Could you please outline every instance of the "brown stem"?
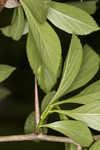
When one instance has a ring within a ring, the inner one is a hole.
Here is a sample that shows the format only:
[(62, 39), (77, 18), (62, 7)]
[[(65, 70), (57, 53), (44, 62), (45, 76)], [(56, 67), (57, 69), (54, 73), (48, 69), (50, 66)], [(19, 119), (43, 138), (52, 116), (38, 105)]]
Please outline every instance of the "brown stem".
[(32, 134), (28, 135), (21, 135), (7, 136), (1, 136), (0, 138), (0, 142), (6, 142), (19, 141), (23, 141), (38, 140), (44, 141), (55, 142), (67, 143), (74, 144), (76, 146), (77, 150), (82, 150), (82, 147), (71, 139), (70, 138), (62, 137), (54, 136), (50, 136), (41, 134), (35, 135), (37, 134)]
[(39, 104), (38, 91), (38, 86), (36, 76), (35, 77), (35, 129), (40, 121), (40, 117)]
[(100, 135), (97, 135), (93, 136), (93, 139), (96, 140), (100, 139)]

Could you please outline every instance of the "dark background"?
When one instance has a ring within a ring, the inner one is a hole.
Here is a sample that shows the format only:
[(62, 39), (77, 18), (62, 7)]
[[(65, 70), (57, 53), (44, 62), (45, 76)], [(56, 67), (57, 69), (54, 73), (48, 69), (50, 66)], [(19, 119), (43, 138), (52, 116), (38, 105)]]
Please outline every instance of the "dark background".
[[(34, 107), (34, 76), (30, 68), (27, 60), (25, 47), (26, 43), (27, 35), (23, 36), (18, 42), (14, 41), (10, 38), (5, 37), (0, 31), (0, 64), (8, 64), (16, 67), (16, 71), (10, 76), (10, 78), (5, 81), (1, 84), (0, 85), (6, 87), (13, 93), (1, 102), (0, 103), (0, 136), (9, 135), (19, 134), (23, 134), (24, 132), (24, 124), (25, 120), (29, 114), (33, 111)], [(45, 150), (48, 149), (56, 150), (64, 149), (64, 145), (62, 144), (56, 143), (40, 142), (42, 143), (26, 142), (15, 142), (13, 143), (0, 143), (0, 149), (6, 150), (7, 149), (12, 149), (10, 150), (16, 149), (20, 149), (18, 150), (24, 149), (26, 149), (24, 150), (36, 148), (37, 150), (41, 148)], [(84, 36), (80, 37), (83, 43), (87, 43), (90, 45), (100, 54), (100, 31), (99, 31), (86, 36)], [(4, 9), (0, 14), (0, 27), (3, 27), (9, 25), (12, 17), (13, 9)], [(68, 49), (68, 47), (71, 35), (68, 34), (59, 30), (60, 29), (55, 29), (61, 40), (62, 47), (63, 51), (63, 55), (65, 55), (65, 49)], [(97, 9), (96, 13), (93, 16), (98, 24), (100, 25), (100, 9)], [(43, 91), (39, 90), (40, 97), (40, 101), (41, 101), (43, 96)], [(98, 73), (93, 80), (93, 81), (99, 79), (99, 73), (100, 75), (99, 71)], [(96, 6), (100, 7), (99, 4)]]

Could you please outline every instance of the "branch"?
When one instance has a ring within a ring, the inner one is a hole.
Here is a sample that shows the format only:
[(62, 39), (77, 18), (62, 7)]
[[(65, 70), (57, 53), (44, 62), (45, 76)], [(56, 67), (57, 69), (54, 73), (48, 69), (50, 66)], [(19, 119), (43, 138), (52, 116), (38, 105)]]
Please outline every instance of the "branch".
[(36, 76), (35, 77), (35, 129), (40, 121), (40, 117), (39, 104), (38, 91), (38, 86)]
[(62, 137), (54, 136), (50, 136), (41, 134), (35, 135), (37, 134), (30, 134), (28, 135), (21, 135), (7, 136), (1, 136), (0, 138), (0, 142), (5, 142), (20, 141), (27, 141), (34, 140), (32, 141), (36, 140), (47, 141), (52, 142), (56, 142), (67, 143), (74, 144), (76, 146), (77, 150), (82, 150), (82, 147), (71, 139), (70, 138)]

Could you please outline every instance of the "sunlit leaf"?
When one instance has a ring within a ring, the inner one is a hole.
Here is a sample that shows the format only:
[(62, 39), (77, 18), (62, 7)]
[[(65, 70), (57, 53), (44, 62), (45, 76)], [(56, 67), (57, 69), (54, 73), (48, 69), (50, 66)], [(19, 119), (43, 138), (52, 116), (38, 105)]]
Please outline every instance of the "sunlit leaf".
[(79, 8), (75, 7), (71, 5), (65, 4), (63, 3), (53, 2), (49, 10), (48, 15), (48, 19), (57, 27), (69, 33), (83, 35), (85, 35), (95, 31), (99, 30), (99, 28), (93, 18), (86, 12)]
[(36, 19), (41, 23), (42, 23), (46, 20), (48, 12), (49, 7), (51, 2), (51, 0), (28, 0), (30, 1), (26, 0), (20, 0), (20, 3), (21, 1), (23, 8), (24, 6), (25, 11), (27, 11), (25, 7), (26, 5), (29, 10), (30, 8), (30, 10)]

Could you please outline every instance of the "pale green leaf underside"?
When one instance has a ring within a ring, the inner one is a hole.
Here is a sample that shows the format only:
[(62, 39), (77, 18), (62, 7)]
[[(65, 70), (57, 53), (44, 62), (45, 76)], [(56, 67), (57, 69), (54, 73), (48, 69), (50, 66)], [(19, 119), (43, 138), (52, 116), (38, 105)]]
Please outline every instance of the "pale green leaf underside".
[(16, 68), (6, 65), (0, 65), (0, 82), (2, 82), (8, 78), (15, 69)]
[(60, 41), (57, 35), (47, 22), (46, 22), (43, 24), (39, 24), (35, 19), (33, 16), (31, 9), (28, 8), (27, 5), (24, 4), (23, 1), (21, 1), (25, 10), (26, 16), (27, 16), (30, 27), (32, 34), (30, 33), (28, 40), (27, 47), (27, 51), (28, 57), (31, 67), (36, 75), (37, 75), (38, 82), (41, 88), (46, 92), (50, 91), (52, 87), (53, 87), (57, 80), (59, 73), (59, 69), (61, 62), (61, 48)]
[(87, 87), (79, 94), (74, 97), (71, 98), (66, 100), (61, 101), (61, 104), (68, 103), (73, 103), (86, 104), (97, 101), (98, 99), (100, 102), (100, 80), (99, 80), (95, 82), (94, 83)]
[(97, 101), (89, 104), (87, 104), (76, 109), (72, 110), (68, 111), (70, 110), (62, 110), (60, 111), (61, 110), (57, 111), (57, 112), (67, 115), (77, 120), (79, 120), (86, 123), (88, 126), (96, 130), (100, 131), (100, 101)]
[(35, 40), (34, 40), (32, 35), (31, 32), (30, 32), (28, 36), (27, 45), (27, 56), (31, 67), (36, 76), (37, 76), (38, 82), (41, 88), (46, 92), (50, 90), (53, 86), (56, 81), (56, 79), (54, 75), (51, 71), (52, 70), (49, 70), (47, 65), (46, 65), (44, 61), (46, 60), (43, 60), (47, 57), (45, 55), (45, 51), (44, 50), (44, 55), (42, 55), (42, 53), (41, 49), (38, 49), (36, 45)]
[[(38, 21), (41, 23), (45, 23), (43, 22), (46, 21), (47, 16), (49, 7), (50, 7), (51, 0), (28, 0), (30, 1), (26, 0), (22, 0), (19, 2), (21, 2), (23, 7), (26, 8), (24, 6), (25, 4), (28, 8), (29, 9), (30, 9), (32, 13), (37, 20)], [(25, 10), (26, 12), (26, 9)]]
[(100, 102), (100, 80), (99, 80), (95, 82), (86, 88), (79, 94), (75, 97), (72, 98), (68, 100), (65, 101), (68, 103), (70, 103), (68, 102), (73, 103), (86, 104), (97, 101), (98, 99)]
[(58, 121), (50, 124), (46, 124), (42, 126), (45, 127), (47, 127), (59, 132), (65, 135), (66, 136), (70, 137), (72, 139), (76, 142), (82, 145), (83, 146), (88, 146), (90, 145), (92, 141), (92, 137), (90, 132), (87, 126), (83, 123), (79, 121), (67, 120), (65, 121)]
[(100, 140), (97, 140), (90, 148), (89, 150), (99, 150), (100, 146)]
[[(53, 48), (52, 50), (51, 48), (49, 52), (49, 47), (43, 48), (41, 46), (41, 42), (40, 44), (40, 48), (38, 48), (33, 37), (31, 33), (28, 35), (27, 48), (27, 56), (30, 63), (32, 69), (36, 75), (38, 80), (38, 82), (41, 88), (46, 92), (50, 90), (54, 85), (56, 82), (58, 74), (58, 70), (59, 68), (58, 64), (60, 64), (60, 58), (58, 55), (58, 59), (57, 62), (53, 56), (52, 57), (53, 52)], [(56, 55), (57, 57), (56, 53), (58, 49), (59, 51), (59, 48), (55, 50), (55, 54), (54, 54), (57, 59)], [(55, 64), (53, 65), (52, 63), (54, 62)]]
[(92, 102), (94, 102), (98, 100), (100, 101), (100, 88), (99, 91), (91, 93), (86, 95), (81, 95), (83, 96), (78, 95), (69, 99), (61, 101), (61, 104), (69, 103), (73, 103), (84, 104), (88, 104)]
[(62, 78), (58, 89), (57, 92), (52, 100), (52, 102), (56, 101), (58, 98), (66, 94), (68, 89), (71, 85), (72, 83), (75, 79), (80, 69), (80, 65), (81, 67), (83, 53), (81, 44), (79, 38), (74, 35), (73, 34), (70, 46), (69, 51), (64, 64), (64, 68)]
[(90, 0), (88, 1), (83, 1), (85, 2), (77, 1), (73, 2), (75, 1), (72, 2), (67, 2), (72, 5), (80, 8), (84, 10), (88, 13), (90, 14), (94, 14), (96, 11), (96, 1)]
[(67, 92), (68, 93), (83, 86), (84, 85), (90, 80), (92, 79), (99, 69), (99, 65), (100, 61), (99, 55), (97, 54), (96, 53), (92, 48), (87, 45), (86, 44), (83, 50), (83, 59), (81, 67), (79, 72), (77, 76), (74, 81), (70, 87)]
[(75, 7), (71, 5), (65, 4), (64, 3), (52, 2), (52, 4), (49, 10), (48, 15), (48, 19), (57, 27), (69, 33), (74, 34), (85, 35), (95, 31), (99, 30), (99, 28), (94, 20), (88, 13), (84, 11), (79, 8)]
[(98, 99), (100, 102), (100, 80), (99, 80), (95, 82), (83, 90), (81, 93), (74, 97), (68, 100), (65, 101), (68, 103), (70, 103), (68, 102), (73, 103), (86, 104), (97, 101)]
[(7, 26), (8, 27), (1, 28), (2, 33), (6, 36), (10, 37), (14, 40), (18, 40), (22, 37), (24, 30), (25, 22), (24, 17), (24, 13), (22, 7), (17, 7), (19, 8), (15, 8), (14, 11), (13, 17), (12, 20), (11, 25)]

